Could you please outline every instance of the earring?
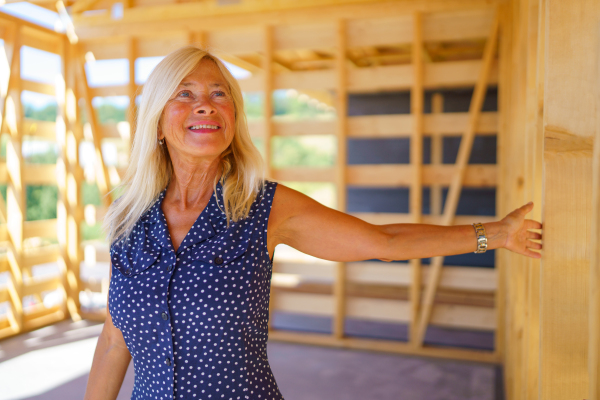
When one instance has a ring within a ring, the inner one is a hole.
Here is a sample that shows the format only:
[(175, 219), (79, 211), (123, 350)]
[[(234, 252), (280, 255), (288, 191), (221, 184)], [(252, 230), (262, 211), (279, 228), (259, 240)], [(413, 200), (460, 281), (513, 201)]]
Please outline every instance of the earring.
[(159, 139), (161, 140), (158, 140), (159, 145), (163, 145), (164, 143), (164, 139)]

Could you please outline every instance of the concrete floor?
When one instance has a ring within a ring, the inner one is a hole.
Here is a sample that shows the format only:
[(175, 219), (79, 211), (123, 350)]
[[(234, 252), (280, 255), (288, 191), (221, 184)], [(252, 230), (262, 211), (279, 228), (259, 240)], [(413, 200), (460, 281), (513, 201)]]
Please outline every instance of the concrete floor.
[[(346, 400), (502, 400), (496, 394), (498, 368), (488, 365), (412, 357), (405, 356), (270, 342), (268, 346), (269, 359), (278, 384), (286, 400), (313, 400), (317, 399)], [(98, 335), (102, 328), (101, 324), (85, 321), (74, 323), (67, 321), (0, 342), (0, 400), (61, 400), (82, 399)], [(133, 385), (133, 370), (131, 364), (117, 400), (129, 400)]]

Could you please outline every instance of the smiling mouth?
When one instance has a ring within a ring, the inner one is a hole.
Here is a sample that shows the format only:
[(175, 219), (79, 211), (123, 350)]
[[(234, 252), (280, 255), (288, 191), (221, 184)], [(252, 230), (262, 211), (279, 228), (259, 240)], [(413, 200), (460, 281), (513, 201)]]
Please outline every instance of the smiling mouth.
[(198, 125), (191, 126), (187, 129), (195, 130), (208, 129), (215, 130), (220, 129), (220, 127), (216, 125), (205, 124), (202, 124)]

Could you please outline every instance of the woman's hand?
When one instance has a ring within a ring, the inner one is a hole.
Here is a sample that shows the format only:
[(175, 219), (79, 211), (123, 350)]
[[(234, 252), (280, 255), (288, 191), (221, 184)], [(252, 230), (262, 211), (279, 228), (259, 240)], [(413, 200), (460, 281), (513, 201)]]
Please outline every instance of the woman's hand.
[(508, 214), (505, 218), (501, 220), (503, 234), (506, 235), (505, 243), (503, 247), (516, 253), (528, 256), (534, 258), (541, 258), (541, 254), (530, 249), (541, 250), (543, 245), (531, 240), (538, 240), (542, 239), (542, 234), (529, 231), (531, 229), (542, 229), (542, 223), (529, 219), (525, 219), (525, 215), (532, 211), (534, 204), (531, 202)]

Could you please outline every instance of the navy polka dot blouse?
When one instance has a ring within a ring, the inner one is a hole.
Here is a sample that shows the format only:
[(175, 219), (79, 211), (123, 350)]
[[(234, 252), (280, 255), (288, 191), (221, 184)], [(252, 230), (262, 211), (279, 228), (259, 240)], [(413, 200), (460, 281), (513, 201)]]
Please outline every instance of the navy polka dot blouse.
[(267, 223), (277, 183), (265, 182), (265, 189), (256, 199), (247, 218), (227, 226), (225, 215), (218, 206), (222, 204), (222, 189), (219, 184), (214, 194), (175, 253), (161, 207), (166, 190), (162, 192), (155, 204), (140, 218), (126, 244), (111, 246), (112, 275), (109, 292), (109, 310), (115, 327), (121, 330), (134, 362), (135, 382), (131, 399), (283, 399), (271, 371), (267, 357), (269, 291), (272, 267), (266, 244)]

